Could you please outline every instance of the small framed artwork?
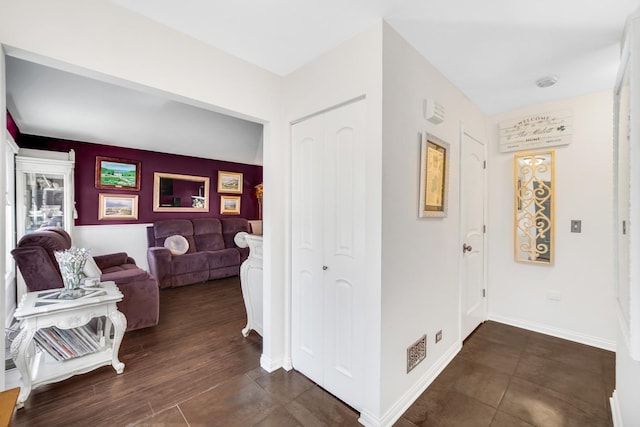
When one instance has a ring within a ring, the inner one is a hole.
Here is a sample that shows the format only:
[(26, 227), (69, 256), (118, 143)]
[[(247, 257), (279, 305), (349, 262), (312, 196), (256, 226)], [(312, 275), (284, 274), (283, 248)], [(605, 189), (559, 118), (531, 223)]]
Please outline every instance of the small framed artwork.
[(243, 174), (234, 172), (218, 171), (218, 193), (225, 193), (242, 194), (243, 190)]
[(240, 214), (240, 210), (241, 196), (220, 196), (220, 214)]
[(100, 156), (96, 156), (95, 175), (95, 187), (101, 189), (112, 189), (138, 191), (140, 190), (140, 162), (138, 161), (113, 158)]
[(447, 195), (448, 181), (447, 177), (449, 164), (449, 144), (434, 136), (426, 132), (422, 134), (421, 149), (421, 153), (419, 211), (419, 217), (446, 217), (447, 213)]
[(111, 194), (99, 193), (99, 205), (98, 220), (138, 220), (138, 195), (120, 194)]

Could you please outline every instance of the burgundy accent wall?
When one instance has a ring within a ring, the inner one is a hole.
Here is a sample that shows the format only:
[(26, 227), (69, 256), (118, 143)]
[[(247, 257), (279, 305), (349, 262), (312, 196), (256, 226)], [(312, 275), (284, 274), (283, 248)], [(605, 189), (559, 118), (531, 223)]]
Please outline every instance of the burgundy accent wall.
[(7, 129), (12, 136), (15, 142), (16, 141), (17, 142), (19, 138), (18, 138), (20, 133), (18, 128), (17, 125), (9, 112), (7, 110), (6, 115)]
[[(21, 148), (26, 148), (67, 152), (71, 149), (75, 150), (75, 196), (78, 218), (75, 225), (101, 225), (131, 223), (150, 223), (156, 220), (183, 218), (237, 216), (252, 219), (258, 219), (258, 205), (254, 187), (262, 182), (262, 167), (258, 166), (163, 153), (97, 144), (56, 139), (22, 134), (17, 142)], [(154, 172), (161, 172), (210, 177), (209, 213), (197, 212), (190, 213), (170, 212), (153, 212), (153, 194)], [(140, 191), (95, 189), (95, 170), (96, 156), (101, 156), (140, 161), (141, 167)], [(98, 220), (99, 201), (99, 193), (138, 194), (138, 221)], [(241, 196), (240, 215), (220, 215), (220, 195), (217, 191), (217, 182), (218, 170), (243, 173), (243, 192)]]

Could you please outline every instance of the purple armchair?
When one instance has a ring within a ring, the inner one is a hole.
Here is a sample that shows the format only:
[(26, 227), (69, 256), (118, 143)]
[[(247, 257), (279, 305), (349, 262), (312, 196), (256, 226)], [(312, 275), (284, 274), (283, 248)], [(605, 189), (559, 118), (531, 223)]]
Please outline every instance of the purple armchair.
[[(134, 330), (157, 325), (159, 318), (159, 290), (156, 280), (146, 271), (136, 266), (135, 261), (123, 252), (93, 257), (98, 267), (102, 270), (101, 281), (114, 281), (123, 295), (123, 300), (117, 304), (119, 310), (127, 317), (127, 331)], [(30, 292), (63, 287), (63, 283), (58, 264), (55, 258), (54, 252), (71, 248), (71, 238), (63, 229), (45, 228), (36, 231), (21, 238), (16, 248), (11, 252)]]

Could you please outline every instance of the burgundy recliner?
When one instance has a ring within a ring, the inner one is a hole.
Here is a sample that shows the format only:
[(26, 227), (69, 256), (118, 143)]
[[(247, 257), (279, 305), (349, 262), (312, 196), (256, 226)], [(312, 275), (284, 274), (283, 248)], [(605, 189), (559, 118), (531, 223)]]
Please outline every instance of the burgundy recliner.
[[(114, 281), (123, 295), (123, 300), (117, 303), (118, 308), (125, 316), (127, 320), (127, 331), (134, 330), (157, 325), (159, 320), (159, 289), (155, 278), (146, 271), (136, 266), (135, 261), (123, 252), (105, 255), (93, 256), (94, 260), (102, 272), (101, 281)], [(55, 258), (54, 252), (69, 249), (71, 245), (71, 239), (68, 233), (62, 229), (56, 228), (42, 228), (24, 236), (20, 240), (16, 248), (11, 252), (30, 292), (63, 287), (63, 283), (58, 264)]]

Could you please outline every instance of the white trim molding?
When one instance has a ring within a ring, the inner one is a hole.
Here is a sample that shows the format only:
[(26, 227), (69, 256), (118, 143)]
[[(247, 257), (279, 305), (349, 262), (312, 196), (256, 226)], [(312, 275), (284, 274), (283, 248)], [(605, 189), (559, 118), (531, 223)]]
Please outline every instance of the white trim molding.
[(420, 396), (436, 378), (452, 361), (462, 348), (462, 342), (457, 341), (438, 360), (431, 368), (422, 375), (416, 383), (403, 394), (380, 419), (365, 410), (360, 415), (359, 422), (365, 426), (370, 427), (380, 427), (393, 425), (404, 413)]
[(610, 351), (616, 352), (616, 340), (609, 340), (573, 331), (553, 327), (539, 323), (505, 317), (499, 315), (489, 314), (489, 319), (494, 321), (540, 333), (564, 339)]
[(621, 413), (617, 396), (616, 391), (614, 390), (611, 398), (609, 399), (610, 401), (611, 412), (613, 425), (615, 427), (623, 427)]

